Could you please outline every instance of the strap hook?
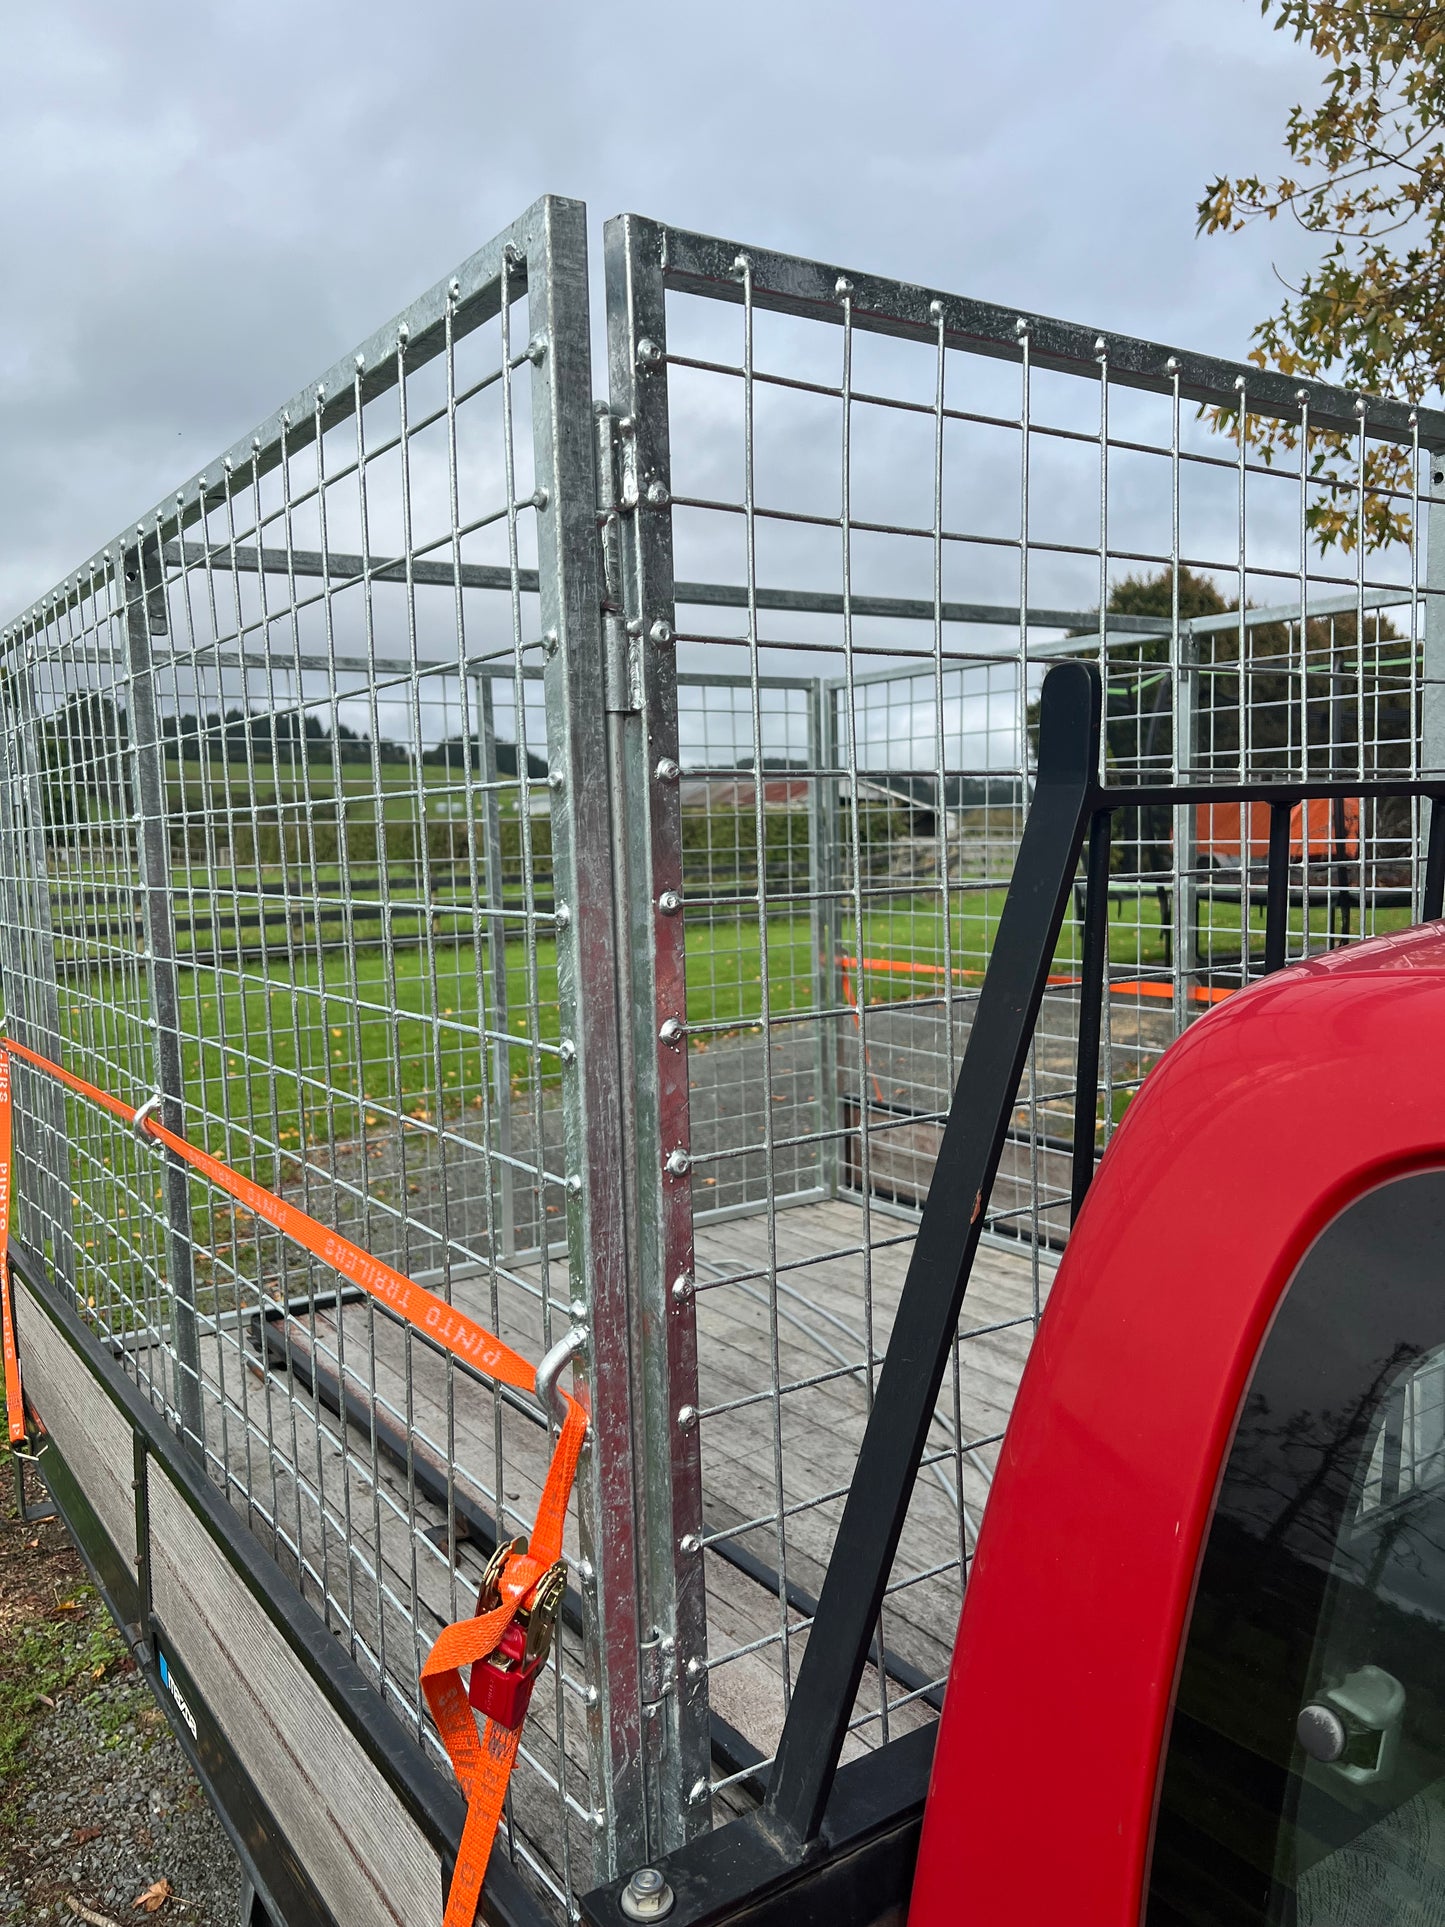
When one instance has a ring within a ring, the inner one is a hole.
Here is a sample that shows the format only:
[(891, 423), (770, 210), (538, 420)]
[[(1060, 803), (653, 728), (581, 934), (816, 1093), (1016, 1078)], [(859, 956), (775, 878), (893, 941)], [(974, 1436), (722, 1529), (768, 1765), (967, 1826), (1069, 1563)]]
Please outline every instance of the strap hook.
[(132, 1121), (132, 1128), (139, 1140), (148, 1146), (156, 1147), (156, 1140), (146, 1128), (147, 1120), (159, 1111), (163, 1102), (161, 1093), (155, 1093), (144, 1102), (137, 1110)]
[(567, 1416), (567, 1402), (559, 1387), (560, 1376), (567, 1363), (585, 1349), (589, 1335), (584, 1327), (573, 1325), (544, 1355), (536, 1368), (535, 1389), (538, 1401), (559, 1427), (565, 1423)]

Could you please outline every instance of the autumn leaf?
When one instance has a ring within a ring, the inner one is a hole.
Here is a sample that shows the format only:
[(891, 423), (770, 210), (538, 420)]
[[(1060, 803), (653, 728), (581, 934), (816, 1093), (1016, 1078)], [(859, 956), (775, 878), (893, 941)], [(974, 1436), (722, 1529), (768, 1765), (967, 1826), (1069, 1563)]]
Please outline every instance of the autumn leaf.
[(167, 1878), (160, 1878), (132, 1902), (134, 1910), (152, 1914), (160, 1910), (173, 1897), (173, 1890)]

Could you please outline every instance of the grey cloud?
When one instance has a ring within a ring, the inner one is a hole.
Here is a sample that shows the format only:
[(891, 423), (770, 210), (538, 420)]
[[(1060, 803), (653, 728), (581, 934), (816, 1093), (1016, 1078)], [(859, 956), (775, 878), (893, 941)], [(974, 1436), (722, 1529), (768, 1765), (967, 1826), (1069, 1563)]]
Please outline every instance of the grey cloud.
[(930, 4), (740, 4), (723, 9), (565, 4), (531, 12), (456, 4), (415, 16), (393, 7), (255, 4), (228, 10), (143, 0), (121, 11), (86, 0), (54, 0), (42, 10), (7, 10), (0, 75), (0, 163), (9, 186), (0, 223), (5, 275), (0, 351), (1, 600), (8, 611), (38, 593), (549, 188), (586, 198), (595, 221), (627, 205), (701, 228), (1236, 355), (1274, 296), (1269, 236), (1234, 244), (1195, 242), (1192, 209), (1205, 178), (1221, 165), (1271, 163), (1286, 108), (1313, 79), (1307, 61), (1243, 6), (1146, 0), (1087, 6), (1042, 0), (1003, 10)]

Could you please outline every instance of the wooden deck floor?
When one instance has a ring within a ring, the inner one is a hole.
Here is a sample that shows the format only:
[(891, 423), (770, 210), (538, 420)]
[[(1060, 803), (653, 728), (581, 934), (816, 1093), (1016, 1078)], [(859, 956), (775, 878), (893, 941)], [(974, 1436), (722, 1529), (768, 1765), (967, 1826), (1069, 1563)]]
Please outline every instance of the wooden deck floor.
[[(447, 1548), (447, 1490), (472, 1519), (500, 1520), (507, 1534), (528, 1529), (546, 1465), (547, 1437), (522, 1399), (506, 1404), (362, 1302), (273, 1323), (268, 1372), (242, 1331), (207, 1347), (209, 1445), (257, 1531), (405, 1717), (420, 1723), (417, 1667), (441, 1624), (470, 1610), (487, 1546), (482, 1538)], [(710, 1694), (713, 1711), (764, 1757), (773, 1752), (785, 1710), (784, 1669), (795, 1673), (868, 1413), (870, 1378), (885, 1347), (912, 1247), (912, 1221), (841, 1200), (717, 1222), (698, 1229), (696, 1275)], [(973, 1267), (954, 1372), (946, 1383), (899, 1553), (884, 1623), (891, 1733), (933, 1714), (909, 1693), (910, 1665), (934, 1679), (945, 1671), (961, 1598), (961, 1575), (1051, 1269), (1025, 1254), (983, 1246)], [(514, 1796), (518, 1825), (557, 1877), (568, 1854), (587, 1859), (585, 1710), (575, 1689), (537, 1698)], [(489, 1278), (456, 1284), (455, 1301), (529, 1356), (541, 1355), (542, 1282), (534, 1269), (496, 1287)], [(584, 1675), (575, 1632), (563, 1636), (563, 1668), (575, 1683)], [(877, 1710), (886, 1692), (871, 1669), (860, 1692), (859, 1713)], [(555, 1786), (559, 1765), (575, 1808), (565, 1827)], [(782, 1598), (759, 1567), (786, 1574), (792, 1601)], [(850, 1749), (877, 1742), (880, 1719), (850, 1740)], [(554, 1299), (566, 1277), (554, 1266)], [(348, 1423), (334, 1410), (344, 1392)]]

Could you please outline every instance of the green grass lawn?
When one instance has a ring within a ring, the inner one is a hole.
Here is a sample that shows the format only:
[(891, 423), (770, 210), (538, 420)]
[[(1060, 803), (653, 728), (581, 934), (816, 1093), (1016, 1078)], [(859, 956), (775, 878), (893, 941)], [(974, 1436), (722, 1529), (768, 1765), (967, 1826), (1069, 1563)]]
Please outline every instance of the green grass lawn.
[[(234, 1156), (251, 1134), (288, 1148), (355, 1135), (363, 1123), (409, 1115), (419, 1123), (481, 1105), (484, 1077), (501, 1060), (516, 1101), (526, 1101), (537, 1080), (555, 1086), (562, 1075), (555, 942), (540, 937), (531, 951), (520, 937), (503, 945), (504, 972), (498, 973), (491, 945), (474, 941), (470, 917), (446, 919), (429, 952), (416, 943), (417, 919), (395, 920), (396, 945), (347, 940), (343, 925), (328, 926), (319, 958), (313, 943), (298, 949), (293, 969), (279, 940), (269, 960), (182, 967), (179, 978), (186, 1087), (209, 1148)], [(687, 930), (687, 1019), (697, 1041), (758, 1022), (764, 1007), (763, 957), (766, 953), (770, 1013), (781, 1018), (817, 1007), (820, 934), (809, 914), (768, 918), (765, 951), (755, 912), (743, 907), (690, 917)], [(886, 899), (864, 913), (861, 939), (845, 905), (832, 934), (837, 957), (852, 960), (833, 978), (833, 998), (877, 1005), (941, 997), (944, 986), (943, 918), (935, 896), (923, 893)], [(997, 887), (957, 893), (950, 920), (952, 969), (959, 988), (980, 981), (1006, 893)], [(1147, 891), (1114, 907), (1109, 951), (1115, 973), (1162, 969), (1167, 958), (1156, 901)], [(1239, 955), (1240, 906), (1205, 905), (1204, 949), (1222, 962)], [(1080, 932), (1071, 910), (1055, 958), (1055, 972), (1072, 976), (1078, 969)], [(93, 978), (70, 999), (77, 1042), (85, 1035), (81, 1000), (108, 1001), (104, 978)], [(1250, 911), (1251, 946), (1263, 949), (1263, 912)], [(1405, 910), (1378, 914), (1379, 928), (1401, 927), (1408, 918)], [(1311, 917), (1311, 941), (1325, 941), (1324, 912)], [(1302, 912), (1292, 913), (1293, 949), (1303, 935)]]

